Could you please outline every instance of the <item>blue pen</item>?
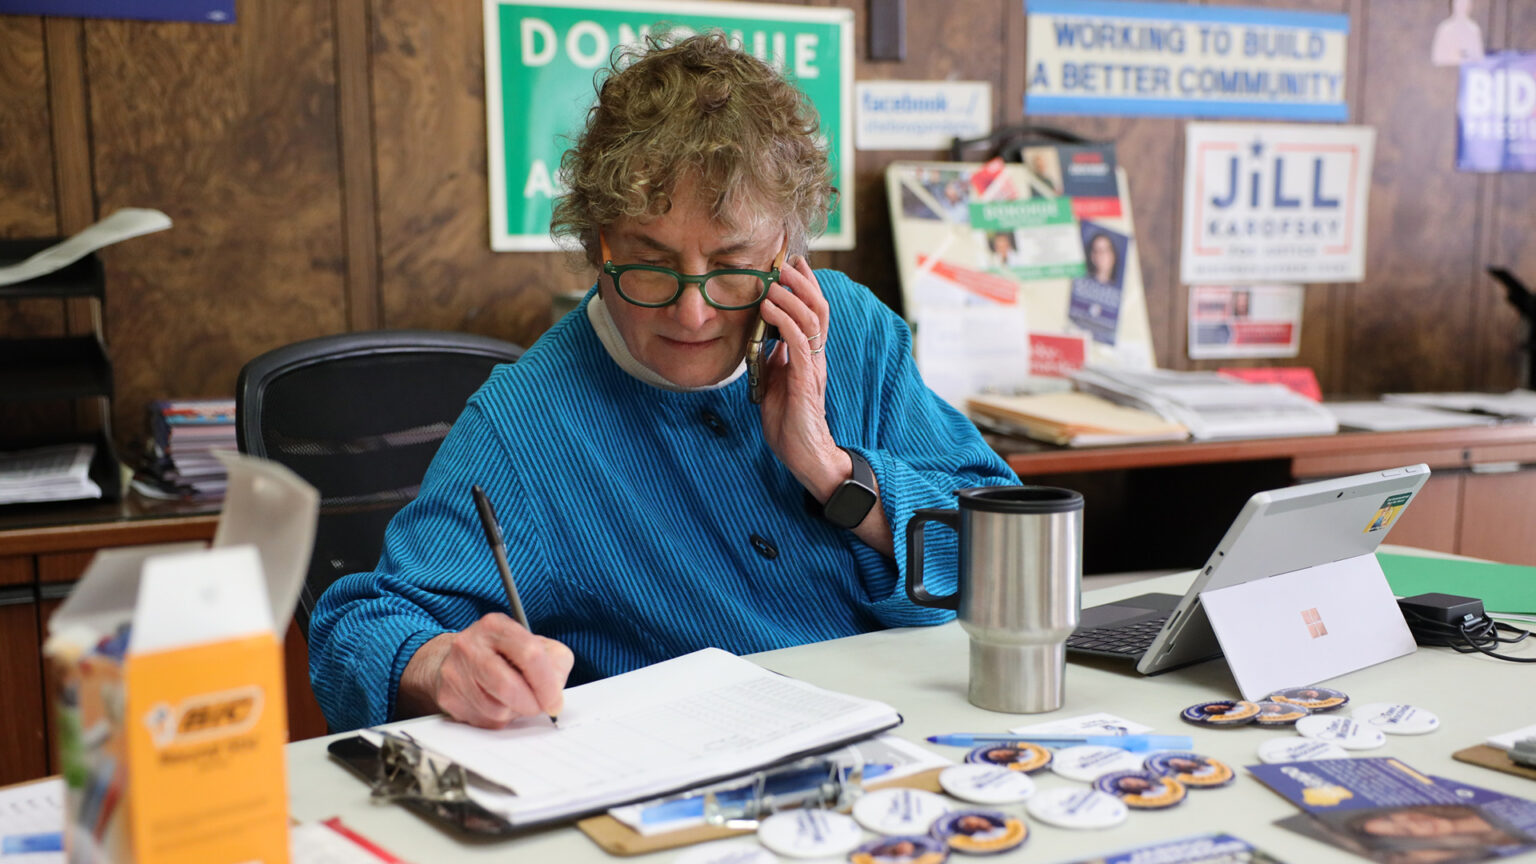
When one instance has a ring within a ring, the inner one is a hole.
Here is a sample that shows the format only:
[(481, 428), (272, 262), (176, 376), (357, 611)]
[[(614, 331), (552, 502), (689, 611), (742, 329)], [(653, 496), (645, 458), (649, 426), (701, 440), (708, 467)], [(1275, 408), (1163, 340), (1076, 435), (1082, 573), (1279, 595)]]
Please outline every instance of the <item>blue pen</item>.
[(953, 746), (1008, 745), (1021, 742), (1027, 742), (1049, 747), (1062, 747), (1082, 745), (1110, 746), (1135, 752), (1154, 750), (1189, 750), (1194, 746), (1190, 736), (1158, 735), (1058, 735), (1046, 736), (1025, 734), (1019, 735), (974, 734), (948, 734), (944, 735), (928, 736), (927, 740), (932, 743)]
[[(704, 816), (704, 794), (693, 794), (686, 797), (665, 801), (646, 807), (641, 814), (642, 824), (654, 824)], [(780, 795), (790, 792), (807, 791), (817, 788), (818, 780), (824, 780), (829, 772), (826, 768), (818, 766), (809, 770), (768, 777), (764, 791), (764, 795)], [(756, 792), (751, 785), (717, 791), (716, 800), (725, 805), (744, 803)], [(889, 772), (894, 767), (889, 764), (865, 764), (863, 768), (863, 780), (869, 780)], [(844, 768), (845, 778), (848, 769)]]

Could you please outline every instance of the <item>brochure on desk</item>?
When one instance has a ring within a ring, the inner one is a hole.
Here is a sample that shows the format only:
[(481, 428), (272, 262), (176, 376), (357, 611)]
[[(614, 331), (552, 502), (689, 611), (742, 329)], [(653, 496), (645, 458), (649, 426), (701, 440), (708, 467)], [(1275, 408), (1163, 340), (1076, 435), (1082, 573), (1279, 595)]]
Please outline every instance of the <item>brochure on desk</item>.
[(1373, 861), (1397, 864), (1424, 861), (1482, 861), (1536, 851), (1536, 803), (1446, 778), (1423, 774), (1397, 759), (1377, 757), (1248, 766), (1249, 773), (1306, 812), (1276, 823), (1281, 827), (1330, 844)]

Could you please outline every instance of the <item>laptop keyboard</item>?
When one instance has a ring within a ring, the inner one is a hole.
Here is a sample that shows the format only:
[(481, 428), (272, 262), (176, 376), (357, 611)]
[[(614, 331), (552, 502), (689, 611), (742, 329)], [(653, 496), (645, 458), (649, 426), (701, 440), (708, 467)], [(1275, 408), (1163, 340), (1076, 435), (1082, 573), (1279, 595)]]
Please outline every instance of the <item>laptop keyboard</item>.
[(1139, 657), (1147, 651), (1167, 620), (1167, 614), (1154, 619), (1126, 625), (1075, 631), (1067, 640), (1066, 647), (1092, 652)]

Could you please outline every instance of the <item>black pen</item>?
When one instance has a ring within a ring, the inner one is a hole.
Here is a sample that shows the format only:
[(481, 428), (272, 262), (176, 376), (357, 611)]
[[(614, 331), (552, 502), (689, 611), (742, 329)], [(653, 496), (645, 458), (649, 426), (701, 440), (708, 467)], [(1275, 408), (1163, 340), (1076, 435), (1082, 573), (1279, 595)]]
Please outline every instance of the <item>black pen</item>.
[[(501, 528), (487, 496), (477, 483), (472, 488), (472, 493), (487, 540), (492, 552), (507, 596), (510, 609), (516, 621), (528, 632), (532, 631), (522, 605), (506, 555)], [(550, 719), (553, 724), (558, 725), (558, 718), (551, 713)]]

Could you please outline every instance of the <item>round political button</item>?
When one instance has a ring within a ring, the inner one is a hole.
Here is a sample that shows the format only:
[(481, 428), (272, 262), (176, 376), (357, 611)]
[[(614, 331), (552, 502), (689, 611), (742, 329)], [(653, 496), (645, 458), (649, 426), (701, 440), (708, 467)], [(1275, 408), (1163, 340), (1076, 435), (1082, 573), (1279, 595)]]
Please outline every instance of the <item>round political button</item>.
[(1333, 742), (1347, 750), (1368, 750), (1385, 745), (1385, 735), (1380, 729), (1363, 725), (1350, 717), (1340, 716), (1322, 716), (1314, 715), (1299, 720), (1296, 725), (1297, 732), (1307, 738)]
[(950, 858), (948, 848), (944, 842), (934, 837), (923, 835), (906, 835), (880, 838), (860, 846), (848, 855), (848, 861), (852, 864), (942, 864)]
[(1342, 691), (1320, 687), (1297, 687), (1278, 690), (1268, 696), (1268, 700), (1302, 706), (1315, 714), (1335, 710), (1348, 702), (1350, 698)]
[(930, 835), (944, 843), (953, 851), (971, 854), (995, 854), (1015, 848), (1024, 842), (1028, 835), (1028, 828), (1021, 819), (993, 811), (969, 810), (948, 813), (938, 819), (930, 830)]
[(925, 834), (938, 817), (950, 811), (950, 804), (943, 796), (928, 791), (906, 788), (887, 788), (866, 793), (854, 802), (852, 816), (860, 825), (879, 834), (892, 835)]
[(1352, 717), (1363, 724), (1377, 728), (1388, 734), (1409, 735), (1425, 734), (1437, 730), (1440, 724), (1438, 717), (1429, 711), (1410, 705), (1398, 703), (1374, 703), (1358, 707), (1352, 711)]
[(997, 765), (983, 764), (959, 764), (943, 769), (939, 775), (939, 784), (950, 795), (968, 802), (982, 804), (1008, 804), (1021, 802), (1029, 798), (1035, 791), (1035, 782), (1026, 774)]
[(1053, 772), (1068, 779), (1090, 783), (1105, 774), (1121, 771), (1138, 770), (1142, 765), (1142, 758), (1121, 748), (1108, 746), (1082, 745), (1063, 749), (1055, 752), (1051, 765)]
[(858, 846), (863, 838), (863, 831), (852, 817), (824, 809), (798, 809), (772, 814), (760, 822), (757, 832), (759, 842), (774, 853), (795, 858), (820, 858), (844, 855)]
[(1148, 771), (1177, 780), (1182, 785), (1189, 788), (1211, 788), (1229, 785), (1235, 778), (1235, 771), (1225, 763), (1207, 756), (1188, 752), (1174, 752), (1166, 751), (1153, 754), (1145, 759), (1145, 767)]
[(1256, 702), (1260, 709), (1258, 715), (1254, 717), (1254, 722), (1262, 726), (1289, 726), (1294, 725), (1296, 721), (1311, 714), (1309, 709), (1292, 703), (1267, 700)]
[(692, 847), (674, 859), (673, 864), (778, 864), (779, 859), (771, 852), (759, 845), (743, 840), (728, 840)]
[(1176, 779), (1143, 770), (1111, 773), (1098, 778), (1094, 783), (1094, 788), (1101, 792), (1118, 797), (1129, 807), (1136, 809), (1160, 809), (1176, 805), (1186, 798), (1186, 790)]
[(1197, 703), (1186, 708), (1181, 713), (1182, 720), (1203, 725), (1231, 726), (1242, 725), (1252, 722), (1259, 712), (1259, 707), (1256, 703), (1242, 700), (1219, 700)]
[(1257, 748), (1257, 754), (1264, 763), (1270, 764), (1350, 758), (1348, 752), (1334, 742), (1291, 736), (1266, 740)]
[(967, 754), (966, 761), (973, 764), (989, 764), (1000, 765), (1009, 769), (1029, 773), (1039, 770), (1049, 764), (1052, 759), (1051, 751), (1039, 745), (1022, 741), (1010, 744), (978, 746)]
[(1092, 789), (1065, 787), (1045, 790), (1034, 796), (1027, 802), (1026, 809), (1032, 817), (1048, 824), (1063, 828), (1092, 829), (1108, 828), (1124, 822), (1128, 814), (1128, 809), (1125, 803), (1117, 797)]

